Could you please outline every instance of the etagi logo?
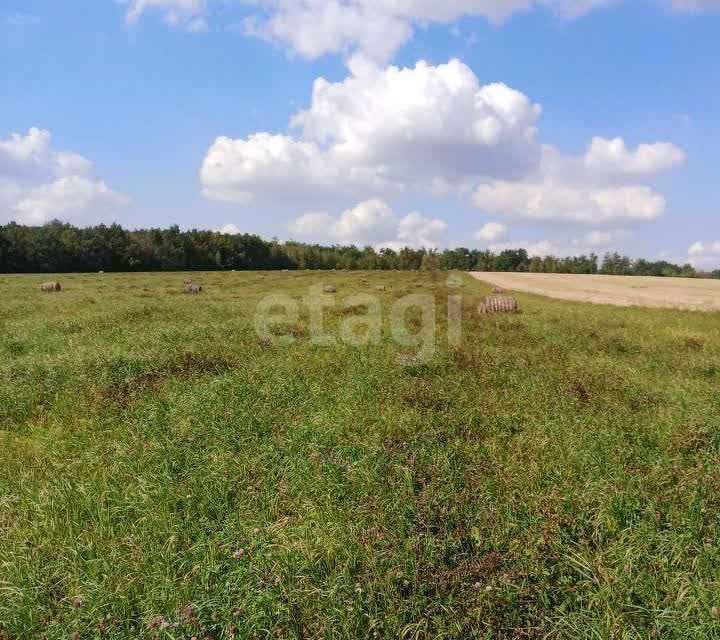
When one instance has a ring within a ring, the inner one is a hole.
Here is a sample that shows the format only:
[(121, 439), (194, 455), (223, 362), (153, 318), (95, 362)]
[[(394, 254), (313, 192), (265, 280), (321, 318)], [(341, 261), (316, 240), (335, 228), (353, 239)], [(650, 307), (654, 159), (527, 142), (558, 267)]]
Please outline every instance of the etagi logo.
[[(287, 327), (297, 326), (301, 318), (301, 310), (305, 311), (308, 319), (307, 332), (312, 345), (331, 348), (339, 344), (357, 347), (379, 344), (383, 337), (383, 327), (389, 328), (389, 338), (403, 348), (416, 350), (415, 354), (398, 356), (402, 364), (424, 364), (432, 360), (436, 352), (437, 340), (437, 305), (435, 296), (427, 294), (411, 294), (395, 299), (389, 309), (384, 309), (379, 295), (359, 294), (348, 296), (339, 301), (333, 289), (314, 285), (300, 301), (288, 295), (269, 295), (261, 300), (255, 311), (254, 324), (257, 336), (263, 344), (282, 347), (292, 345), (297, 339)], [(449, 295), (447, 301), (447, 342), (450, 347), (459, 347), (461, 342), (462, 295)], [(326, 322), (328, 311), (334, 309), (349, 310), (348, 315), (341, 314), (338, 329), (333, 334), (327, 331)]]

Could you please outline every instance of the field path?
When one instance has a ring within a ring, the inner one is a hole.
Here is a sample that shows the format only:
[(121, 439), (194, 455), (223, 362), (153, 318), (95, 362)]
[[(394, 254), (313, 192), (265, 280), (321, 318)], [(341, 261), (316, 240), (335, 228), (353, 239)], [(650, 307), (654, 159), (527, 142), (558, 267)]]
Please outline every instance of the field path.
[(623, 306), (635, 306), (681, 308), (707, 311), (720, 310), (720, 280), (705, 279), (626, 276), (484, 272), (474, 272), (470, 274), (480, 280), (506, 289), (538, 294), (560, 299)]

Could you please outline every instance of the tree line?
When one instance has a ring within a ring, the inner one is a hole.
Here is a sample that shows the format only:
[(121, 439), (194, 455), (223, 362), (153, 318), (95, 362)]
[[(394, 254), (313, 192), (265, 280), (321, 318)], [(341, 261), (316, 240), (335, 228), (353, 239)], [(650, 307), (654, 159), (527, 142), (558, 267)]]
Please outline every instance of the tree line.
[(697, 277), (705, 274), (720, 278), (720, 270), (707, 274), (698, 273), (691, 265), (677, 265), (664, 261), (652, 262), (609, 253), (601, 257), (595, 254), (559, 258), (554, 256), (530, 257), (525, 249), (511, 249), (495, 253), (485, 250), (458, 248), (441, 251), (408, 248), (400, 249), (347, 246), (327, 246), (290, 241), (266, 240), (251, 234), (230, 235), (204, 230), (181, 231), (178, 226), (162, 229), (127, 230), (116, 224), (81, 228), (57, 221), (41, 226), (31, 227), (12, 223), (0, 226), (0, 273), (35, 273), (213, 270), (336, 269), (363, 270), (442, 270), (518, 271), (556, 273), (671, 276)]

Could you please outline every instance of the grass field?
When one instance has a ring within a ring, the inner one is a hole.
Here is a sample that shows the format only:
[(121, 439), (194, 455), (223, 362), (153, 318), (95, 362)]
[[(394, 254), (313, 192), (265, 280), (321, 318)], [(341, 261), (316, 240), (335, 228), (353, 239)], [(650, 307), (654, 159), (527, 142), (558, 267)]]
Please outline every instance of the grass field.
[[(475, 307), (491, 286), (456, 273), (460, 286), (449, 287), (446, 273), (202, 273), (203, 295), (182, 295), (183, 274), (57, 276), (66, 290), (43, 295), (40, 276), (0, 276), (0, 639), (34, 639), (421, 638), (720, 638), (720, 314), (596, 306), (519, 294), (522, 314), (480, 317)], [(305, 310), (289, 329), (297, 340), (288, 347), (272, 346), (254, 333), (254, 309), (266, 293), (304, 296), (311, 284), (336, 285), (338, 306), (324, 312), (332, 332), (360, 309), (342, 307), (344, 296), (364, 292), (379, 296), (384, 310), (405, 294), (433, 294), (437, 303), (437, 353), (432, 361), (412, 366), (399, 362), (412, 348), (397, 344), (386, 332), (378, 345), (320, 347), (311, 342)], [(450, 348), (445, 340), (447, 296), (463, 295), (463, 344)]]

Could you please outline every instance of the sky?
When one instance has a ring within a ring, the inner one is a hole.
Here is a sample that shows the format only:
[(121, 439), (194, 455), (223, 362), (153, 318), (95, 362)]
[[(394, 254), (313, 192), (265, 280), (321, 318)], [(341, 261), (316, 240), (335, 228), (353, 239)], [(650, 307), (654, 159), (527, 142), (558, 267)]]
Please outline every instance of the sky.
[(42, 224), (56, 218), (79, 226), (117, 222), (128, 228), (180, 226), (316, 242), (398, 247), (528, 248), (531, 254), (571, 255), (616, 250), (632, 256), (692, 263), (699, 268), (720, 267), (720, 205), (717, 163), (720, 140), (720, 0), (241, 0), (0, 0), (0, 223)]

